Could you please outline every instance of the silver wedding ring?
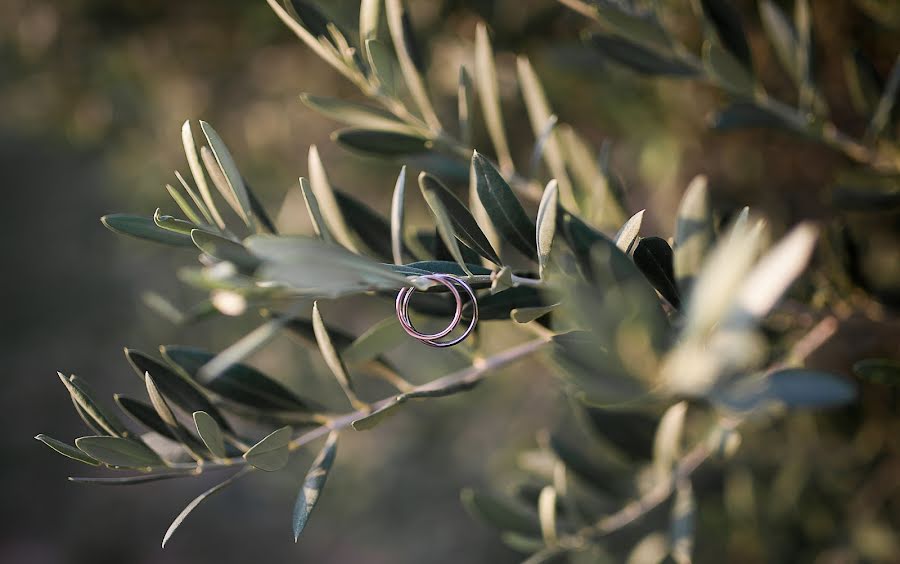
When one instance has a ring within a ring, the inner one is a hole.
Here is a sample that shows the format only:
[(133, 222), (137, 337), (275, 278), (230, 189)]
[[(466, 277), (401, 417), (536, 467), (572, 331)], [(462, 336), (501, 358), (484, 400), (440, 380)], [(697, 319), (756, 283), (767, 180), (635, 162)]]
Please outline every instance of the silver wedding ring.
[[(415, 328), (409, 318), (409, 306), (412, 295), (415, 291), (414, 287), (403, 288), (398, 294), (395, 302), (396, 312), (401, 325), (409, 335), (430, 346), (442, 348), (452, 346), (461, 342), (473, 331), (478, 319), (478, 306), (475, 294), (471, 287), (461, 279), (449, 274), (436, 273), (420, 276), (422, 278), (436, 282), (446, 287), (454, 297), (456, 304), (454, 315), (449, 325), (441, 331), (432, 334), (422, 333)], [(468, 326), (460, 336), (447, 341), (439, 340), (451, 333), (459, 324), (462, 318), (463, 300), (457, 287), (462, 288), (469, 297), (472, 309), (472, 316)]]

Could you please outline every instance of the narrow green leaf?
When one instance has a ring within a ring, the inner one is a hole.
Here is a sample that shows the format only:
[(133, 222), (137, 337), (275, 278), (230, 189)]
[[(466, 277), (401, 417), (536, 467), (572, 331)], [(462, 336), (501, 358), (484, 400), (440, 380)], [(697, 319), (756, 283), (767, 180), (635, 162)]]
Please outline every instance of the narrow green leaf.
[(574, 198), (571, 185), (556, 128), (545, 129), (553, 116), (543, 88), (527, 57), (521, 56), (517, 58), (517, 69), (520, 86), (534, 135), (539, 140), (545, 132), (546, 138), (543, 143), (542, 155), (553, 177), (559, 184), (560, 188), (567, 197)]
[(198, 434), (203, 442), (212, 454), (219, 458), (223, 458), (227, 457), (222, 430), (213, 418), (205, 412), (201, 411), (193, 412), (193, 418)]
[(634, 247), (637, 242), (643, 216), (645, 210), (641, 210), (630, 218), (620, 229), (616, 234), (614, 238), (616, 246), (626, 254), (631, 254)]
[(93, 466), (97, 466), (101, 463), (79, 449), (75, 447), (44, 434), (39, 434), (34, 438), (43, 443), (58, 453), (77, 461)]
[(177, 442), (178, 440), (172, 430), (161, 418), (153, 406), (142, 401), (116, 394), (114, 398), (119, 407), (132, 419), (148, 428), (149, 430), (169, 439)]
[[(220, 230), (225, 228), (225, 224), (218, 211), (213, 200), (200, 160), (198, 156), (190, 121), (186, 120), (182, 127), (182, 140), (189, 167), (205, 207), (211, 216), (210, 221), (215, 221), (215, 224)], [(178, 175), (179, 179), (188, 191), (188, 185), (180, 175)]]
[(535, 225), (527, 215), (512, 190), (494, 166), (485, 158), (476, 152), (473, 156), (473, 164), (478, 182), (477, 187), (478, 195), (491, 221), (501, 237), (529, 258), (536, 259), (537, 255)]
[(461, 65), (459, 71), (457, 98), (457, 108), (460, 136), (460, 140), (463, 146), (470, 147), (472, 142), (472, 128), (474, 112), (473, 87), (472, 80), (465, 66)]
[(670, 76), (682, 78), (692, 77), (698, 74), (697, 68), (670, 55), (665, 55), (621, 37), (596, 33), (592, 35), (589, 40), (590, 44), (597, 49), (607, 58), (636, 72), (649, 75), (664, 76)]
[(544, 543), (548, 546), (554, 546), (558, 543), (557, 528), (557, 493), (553, 486), (547, 485), (541, 490), (538, 501), (538, 512), (542, 536)]
[(158, 207), (154, 214), (153, 219), (154, 223), (160, 228), (172, 232), (190, 235), (191, 231), (198, 228), (198, 226), (188, 221), (181, 220), (169, 215), (162, 215), (161, 211)]
[(396, 92), (395, 75), (394, 69), (395, 59), (393, 55), (386, 45), (374, 39), (370, 39), (365, 42), (367, 60), (373, 72), (379, 86), (384, 93), (389, 96), (394, 96)]
[(703, 45), (702, 57), (704, 65), (711, 76), (715, 78), (722, 87), (734, 94), (744, 96), (751, 96), (755, 87), (755, 80), (748, 70), (730, 53), (712, 41), (706, 41)]
[(354, 408), (359, 409), (366, 406), (356, 395), (353, 384), (345, 365), (334, 346), (323, 320), (318, 307), (318, 301), (313, 304), (312, 316), (312, 320), (315, 336), (321, 352), (327, 365), (334, 375), (351, 404)]
[(678, 482), (675, 489), (675, 499), (672, 507), (670, 531), (671, 555), (674, 561), (679, 564), (691, 564), (694, 542), (697, 505), (690, 480), (686, 478)]
[(86, 386), (76, 377), (67, 378), (61, 373), (57, 372), (58, 377), (67, 389), (74, 403), (79, 406), (86, 416), (105, 433), (114, 436), (125, 436), (129, 434), (122, 422), (112, 413), (106, 410), (94, 400)]
[(375, 410), (360, 418), (352, 422), (352, 427), (357, 431), (361, 431), (370, 430), (391, 416), (395, 414), (397, 409), (407, 399), (403, 396), (399, 396), (396, 400), (379, 409)]
[(299, 180), (302, 194), (315, 234), (326, 242), (334, 243), (335, 241), (323, 216), (317, 199), (308, 180), (301, 176)]
[(366, 204), (347, 193), (336, 189), (335, 193), (336, 199), (350, 229), (356, 237), (372, 255), (380, 261), (391, 262), (392, 258), (391, 240), (391, 229), (390, 222)]
[(207, 123), (201, 120), (200, 125), (218, 164), (238, 205), (235, 210), (247, 226), (253, 227), (253, 214), (247, 190), (239, 171), (230, 152), (216, 131)]
[(406, 166), (404, 165), (401, 169), (396, 182), (392, 197), (391, 214), (391, 245), (393, 262), (398, 265), (403, 264), (404, 234), (404, 208), (406, 177)]
[(172, 479), (187, 478), (197, 477), (195, 474), (188, 472), (167, 472), (169, 473), (149, 474), (141, 474), (132, 476), (116, 477), (69, 477), (68, 481), (75, 483), (109, 486), (122, 486), (142, 484)]
[(794, 281), (804, 270), (812, 254), (818, 234), (817, 229), (809, 223), (802, 223), (796, 227), (763, 257), (745, 278), (736, 296), (731, 311), (727, 316), (725, 323), (729, 328), (741, 328), (756, 323), (769, 313)]
[(185, 247), (194, 245), (189, 235), (168, 230), (157, 226), (152, 218), (126, 214), (109, 214), (101, 218), (102, 224), (113, 232), (168, 245)]
[(316, 146), (311, 144), (308, 154), (308, 164), (310, 185), (325, 223), (330, 233), (339, 244), (352, 251), (356, 252), (357, 250), (335, 197), (334, 192), (323, 165)]
[(388, 26), (403, 76), (411, 96), (418, 107), (430, 129), (434, 131), (440, 131), (442, 127), (428, 96), (423, 78), (416, 66), (414, 59), (414, 54), (411, 48), (414, 44), (407, 16), (403, 7), (401, 0), (386, 0), (386, 11)]
[(515, 308), (511, 312), (512, 319), (518, 323), (527, 323), (538, 319), (551, 312), (559, 306), (559, 304), (552, 304), (547, 306)]
[(557, 212), (559, 205), (559, 198), (556, 180), (551, 180), (546, 186), (538, 209), (536, 221), (536, 243), (540, 273), (543, 278), (548, 267), (554, 238), (557, 228)]
[(802, 133), (804, 129), (803, 124), (786, 122), (782, 117), (772, 113), (750, 101), (739, 101), (731, 104), (714, 116), (711, 122), (711, 127), (718, 131), (726, 131), (749, 128), (766, 128), (788, 130)]
[(423, 171), (418, 178), (420, 189), (426, 201), (434, 216), (437, 229), (444, 244), (450, 253), (463, 270), (468, 270), (457, 240), (457, 236), (451, 212), (446, 207), (443, 200), (440, 196), (443, 187), (437, 179)]
[(636, 265), (655, 289), (676, 309), (680, 309), (681, 301), (675, 277), (673, 263), (673, 253), (671, 248), (665, 240), (658, 237), (641, 238), (634, 250), (632, 257)]
[(345, 363), (349, 365), (356, 365), (376, 358), (405, 342), (407, 335), (400, 325), (395, 315), (391, 315), (371, 327), (340, 353)]
[(706, 18), (711, 22), (722, 45), (747, 69), (752, 69), (752, 59), (749, 45), (740, 15), (733, 3), (728, 0), (701, 0), (701, 5)]
[(201, 451), (195, 450), (191, 444), (195, 444), (194, 438), (178, 421), (160, 392), (149, 373), (146, 373), (144, 378), (149, 398), (154, 409), (164, 423), (175, 437), (194, 458), (198, 460), (202, 460)]
[(260, 262), (258, 258), (254, 256), (242, 245), (229, 239), (198, 229), (193, 229), (190, 233), (191, 239), (197, 247), (206, 254), (219, 260), (229, 262), (246, 271), (253, 271), (259, 266)]
[(697, 175), (690, 183), (682, 199), (677, 216), (674, 255), (674, 270), (679, 289), (683, 295), (689, 294), (695, 278), (699, 272), (708, 250), (713, 244), (713, 220), (708, 201), (706, 177)]
[(861, 378), (877, 383), (893, 386), (900, 386), (900, 361), (883, 358), (873, 358), (856, 362), (853, 366), (854, 373)]
[(377, 38), (381, 8), (381, 0), (361, 0), (360, 5), (359, 23), (360, 45), (364, 45), (367, 40)]
[(411, 285), (405, 277), (392, 271), (389, 266), (351, 252), (341, 247), (308, 237), (286, 236), (254, 235), (245, 240), (245, 244), (250, 251), (265, 262), (257, 274), (262, 279), (287, 284), (300, 295), (323, 297), (333, 297), (381, 289), (392, 290)]
[(294, 538), (296, 542), (307, 523), (310, 515), (316, 504), (323, 488), (336, 455), (338, 432), (331, 432), (328, 437), (322, 449), (313, 462), (306, 476), (295, 503), (292, 521)]
[(867, 130), (867, 135), (872, 138), (881, 134), (887, 126), (896, 103), (900, 89), (900, 55), (898, 55), (893, 66), (880, 99)]
[(165, 533), (162, 543), (163, 549), (174, 533), (192, 511), (204, 501), (213, 495), (221, 491), (246, 474), (252, 469), (244, 468), (231, 476), (231, 477), (207, 490), (190, 502), (175, 519)]
[(141, 468), (161, 465), (164, 463), (155, 452), (142, 443), (126, 438), (106, 436), (89, 436), (76, 439), (76, 446), (91, 457), (110, 466), (129, 468)]
[(531, 536), (538, 536), (542, 532), (537, 515), (512, 502), (489, 494), (478, 492), (470, 488), (462, 489), (461, 496), (463, 505), (471, 515), (503, 531), (511, 531)]
[(403, 157), (422, 154), (431, 151), (433, 144), (431, 140), (415, 134), (406, 132), (357, 128), (346, 128), (334, 132), (331, 136), (332, 140), (347, 149), (368, 155), (391, 157)]
[(300, 99), (306, 106), (323, 115), (351, 126), (382, 131), (414, 131), (409, 125), (401, 121), (395, 116), (387, 111), (380, 108), (334, 98), (316, 96), (305, 93), (300, 95)]
[(850, 381), (832, 374), (800, 368), (780, 370), (769, 375), (767, 379), (767, 386), (765, 395), (768, 400), (773, 400), (792, 408), (807, 408), (820, 409), (840, 406), (855, 400), (857, 394), (855, 385)]
[(682, 438), (684, 423), (688, 406), (687, 402), (681, 401), (669, 407), (661, 418), (654, 437), (653, 448), (653, 467), (656, 479), (661, 481), (668, 478), (682, 451)]
[(476, 28), (475, 55), (475, 77), (481, 106), (486, 126), (497, 155), (501, 169), (508, 174), (515, 170), (507, 139), (503, 121), (497, 76), (495, 67), (494, 56), (486, 27), (483, 23), (479, 23)]
[(290, 452), (289, 447), (292, 431), (291, 426), (285, 426), (271, 433), (250, 448), (242, 457), (253, 466), (265, 471), (278, 471), (287, 464)]
[(803, 80), (803, 74), (797, 56), (799, 50), (796, 32), (790, 21), (781, 9), (771, 0), (761, 0), (759, 4), (760, 17), (765, 31), (779, 60), (786, 71), (796, 84), (800, 84)]
[[(234, 402), (258, 408), (289, 411), (300, 411), (312, 409), (317, 406), (308, 400), (300, 398), (280, 383), (252, 367), (242, 363), (234, 363), (212, 380), (205, 384), (207, 388), (222, 397)], [(160, 347), (163, 357), (171, 364), (177, 367), (190, 377), (196, 379), (200, 370), (217, 356), (213, 353), (199, 348), (169, 345)], [(287, 324), (286, 318), (280, 318)]]
[(192, 223), (199, 225), (203, 225), (204, 222), (187, 201), (182, 194), (169, 184), (166, 184), (166, 189), (170, 196), (179, 208)]
[[(240, 363), (251, 355), (261, 349), (279, 335), (286, 321), (281, 318), (274, 318), (267, 321), (222, 351), (203, 366), (197, 374), (197, 381), (203, 385), (207, 385), (219, 377), (231, 367)], [(297, 312), (300, 305), (294, 307), (292, 311)]]
[(200, 211), (203, 215), (206, 224), (214, 228), (218, 228), (207, 206), (201, 197), (196, 193), (178, 170), (173, 172), (185, 191), (190, 197), (194, 204)]
[(145, 354), (138, 351), (125, 348), (126, 357), (137, 374), (143, 379), (145, 373), (149, 373), (153, 378), (161, 393), (186, 413), (190, 414), (196, 411), (206, 411), (226, 430), (231, 431), (231, 427), (204, 393), (200, 390), (198, 386), (189, 380), (187, 376), (183, 376), (161, 363)]

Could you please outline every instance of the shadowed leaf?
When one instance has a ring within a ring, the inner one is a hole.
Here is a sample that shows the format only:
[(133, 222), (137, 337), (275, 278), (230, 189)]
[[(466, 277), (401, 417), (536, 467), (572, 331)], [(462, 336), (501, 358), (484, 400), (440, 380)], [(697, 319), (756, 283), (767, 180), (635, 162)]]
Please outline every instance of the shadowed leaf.
[(326, 440), (325, 444), (313, 462), (306, 476), (294, 506), (292, 522), (295, 543), (305, 527), (310, 515), (316, 504), (325, 484), (336, 454), (336, 447), (338, 435), (336, 432), (331, 432)]

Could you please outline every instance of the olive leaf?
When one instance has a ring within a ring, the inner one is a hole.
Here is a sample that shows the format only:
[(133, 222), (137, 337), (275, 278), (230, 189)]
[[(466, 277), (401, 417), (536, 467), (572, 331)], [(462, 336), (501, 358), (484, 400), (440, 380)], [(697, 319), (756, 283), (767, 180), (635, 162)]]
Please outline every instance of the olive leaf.
[(292, 520), (294, 537), (296, 542), (307, 523), (310, 515), (316, 504), (323, 488), (336, 455), (336, 448), (338, 435), (335, 431), (328, 435), (325, 444), (313, 462), (306, 476), (295, 503)]
[(258, 469), (270, 472), (279, 470), (287, 464), (289, 457), (289, 446), (292, 430), (290, 426), (285, 426), (274, 431), (252, 446), (243, 456), (247, 463)]
[(478, 196), (486, 211), (489, 218), (501, 237), (529, 258), (537, 259), (536, 239), (536, 230), (534, 222), (528, 217), (512, 190), (494, 166), (483, 156), (476, 151), (473, 155), (472, 160), (476, 175)]

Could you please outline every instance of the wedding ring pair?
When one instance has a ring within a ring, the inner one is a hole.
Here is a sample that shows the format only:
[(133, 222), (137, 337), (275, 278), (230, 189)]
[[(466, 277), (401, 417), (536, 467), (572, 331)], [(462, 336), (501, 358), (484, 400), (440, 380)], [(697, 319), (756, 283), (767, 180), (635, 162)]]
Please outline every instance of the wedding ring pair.
[[(473, 331), (478, 319), (478, 306), (475, 294), (471, 287), (463, 280), (450, 274), (435, 273), (421, 276), (420, 278), (436, 282), (446, 287), (454, 297), (456, 305), (454, 315), (449, 325), (441, 331), (431, 334), (421, 333), (414, 327), (409, 318), (409, 306), (414, 287), (403, 288), (398, 294), (396, 300), (396, 312), (401, 325), (406, 332), (411, 336), (430, 346), (440, 348), (453, 346), (463, 341)], [(459, 324), (462, 318), (463, 298), (458, 288), (462, 289), (468, 295), (471, 305), (471, 319), (465, 331), (459, 336), (447, 341), (439, 340), (450, 334)]]

